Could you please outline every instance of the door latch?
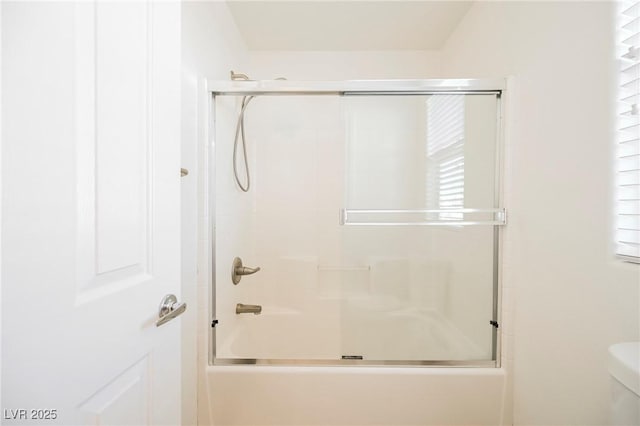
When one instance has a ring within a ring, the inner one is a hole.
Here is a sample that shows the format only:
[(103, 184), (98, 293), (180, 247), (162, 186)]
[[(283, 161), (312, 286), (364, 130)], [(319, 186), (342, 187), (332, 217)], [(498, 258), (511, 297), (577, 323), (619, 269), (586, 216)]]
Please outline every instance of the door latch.
[(180, 315), (185, 312), (187, 307), (186, 303), (178, 303), (175, 295), (169, 294), (164, 297), (161, 302), (159, 308), (159, 318), (156, 322), (156, 326), (158, 327), (164, 324)]

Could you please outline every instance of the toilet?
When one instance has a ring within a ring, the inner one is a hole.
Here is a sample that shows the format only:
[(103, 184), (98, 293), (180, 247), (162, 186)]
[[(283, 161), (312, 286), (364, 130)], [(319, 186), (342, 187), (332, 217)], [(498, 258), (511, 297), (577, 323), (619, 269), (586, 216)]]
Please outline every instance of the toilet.
[(610, 425), (622, 426), (640, 425), (640, 342), (629, 342), (616, 344), (609, 347), (609, 373), (611, 377), (612, 387), (612, 395), (610, 413)]

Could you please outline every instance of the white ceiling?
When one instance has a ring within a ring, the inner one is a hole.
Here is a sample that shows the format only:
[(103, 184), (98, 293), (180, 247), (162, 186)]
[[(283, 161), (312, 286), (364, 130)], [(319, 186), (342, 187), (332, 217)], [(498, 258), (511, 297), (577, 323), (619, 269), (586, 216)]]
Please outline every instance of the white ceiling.
[(248, 48), (254, 50), (420, 50), (439, 49), (471, 6), (472, 1), (418, 1), (414, 0), (366, 1), (291, 0), (287, 1), (255, 0), (228, 0), (228, 5)]

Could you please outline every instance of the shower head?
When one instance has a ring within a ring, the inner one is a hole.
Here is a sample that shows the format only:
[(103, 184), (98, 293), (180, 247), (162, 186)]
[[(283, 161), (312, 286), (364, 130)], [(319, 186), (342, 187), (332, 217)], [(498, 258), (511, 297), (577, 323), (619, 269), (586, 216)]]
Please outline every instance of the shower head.
[[(245, 74), (241, 73), (237, 73), (232, 70), (230, 72), (230, 79), (233, 81), (241, 80), (246, 81), (251, 81), (251, 79)], [(273, 80), (287, 80), (287, 78), (283, 77), (278, 77)]]
[(243, 80), (247, 81), (251, 79), (245, 74), (239, 73), (237, 73), (232, 70), (230, 72), (230, 77), (232, 81), (239, 80)]

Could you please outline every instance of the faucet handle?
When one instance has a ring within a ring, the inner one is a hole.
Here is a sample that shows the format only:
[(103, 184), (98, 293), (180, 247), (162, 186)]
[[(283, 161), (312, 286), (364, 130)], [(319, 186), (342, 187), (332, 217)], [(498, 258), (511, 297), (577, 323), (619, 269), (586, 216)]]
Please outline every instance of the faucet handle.
[(236, 257), (233, 262), (232, 267), (232, 280), (233, 284), (238, 284), (240, 281), (242, 276), (246, 275), (250, 275), (260, 271), (261, 267), (252, 268), (243, 266), (242, 261), (239, 257)]
[(236, 268), (236, 274), (239, 275), (250, 275), (260, 271), (261, 267), (252, 268), (243, 266), (241, 267)]

